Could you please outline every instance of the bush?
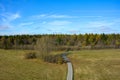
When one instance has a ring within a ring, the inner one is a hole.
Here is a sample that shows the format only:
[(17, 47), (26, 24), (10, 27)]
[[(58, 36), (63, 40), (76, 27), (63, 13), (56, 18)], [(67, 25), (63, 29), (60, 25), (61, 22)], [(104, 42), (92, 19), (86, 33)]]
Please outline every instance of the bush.
[(49, 55), (45, 57), (44, 58), (45, 63), (46, 62), (59, 64), (63, 64), (64, 62), (64, 61), (61, 55)]
[(63, 64), (64, 62), (63, 58), (60, 56), (58, 56), (57, 59), (57, 64)]
[(34, 52), (28, 52), (30, 53), (26, 53), (25, 56), (26, 59), (32, 59), (36, 58), (36, 53)]

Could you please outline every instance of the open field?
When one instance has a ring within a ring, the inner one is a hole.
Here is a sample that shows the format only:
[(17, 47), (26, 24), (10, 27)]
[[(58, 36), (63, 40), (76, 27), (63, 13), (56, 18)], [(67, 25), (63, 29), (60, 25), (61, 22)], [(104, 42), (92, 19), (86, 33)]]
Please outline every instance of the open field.
[[(66, 80), (67, 66), (64, 63), (63, 65), (47, 63), (42, 61), (39, 59), (32, 59), (30, 60), (24, 59), (24, 55), (26, 52), (30, 52), (31, 51), (23, 50), (0, 50), (0, 80)], [(70, 55), (68, 55), (73, 64), (74, 72), (74, 80), (120, 80), (120, 49), (111, 49), (109, 50), (86, 50), (76, 51), (72, 51)], [(56, 54), (55, 52), (52, 54)]]
[(65, 80), (66, 78), (66, 74), (67, 66), (64, 64), (61, 65), (57, 64), (53, 64), (44, 62), (39, 59), (35, 59), (29, 60), (23, 58), (23, 57), (26, 52), (30, 52), (29, 51), (21, 50), (0, 50), (0, 80)]
[(112, 49), (108, 50), (89, 50), (75, 51), (70, 54), (69, 57), (73, 64), (74, 70), (74, 80), (120, 80), (120, 49)]

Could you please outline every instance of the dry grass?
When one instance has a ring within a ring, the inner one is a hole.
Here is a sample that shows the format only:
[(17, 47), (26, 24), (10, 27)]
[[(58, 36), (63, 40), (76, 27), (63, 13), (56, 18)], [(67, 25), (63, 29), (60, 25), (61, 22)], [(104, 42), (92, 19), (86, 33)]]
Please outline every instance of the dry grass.
[(71, 53), (73, 54), (69, 55), (69, 57), (71, 60), (73, 64), (74, 70), (74, 80), (120, 80), (120, 49), (113, 49), (109, 50), (89, 50), (75, 51)]
[[(0, 50), (0, 80), (66, 80), (66, 75), (67, 71), (66, 66), (65, 64), (61, 65), (57, 64), (46, 63), (42, 61), (39, 59), (32, 59), (30, 60), (24, 59), (24, 56), (26, 52), (30, 52), (32, 51), (28, 51), (16, 50), (18, 51), (12, 50)], [(73, 64), (74, 70), (74, 80), (120, 80), (120, 49), (112, 49), (110, 50), (89, 50), (75, 51), (70, 54), (69, 57), (71, 60)], [(56, 54), (55, 52), (54, 54)]]
[(30, 51), (14, 50), (0, 50), (0, 80), (66, 80), (66, 66), (65, 64), (61, 65), (57, 64), (46, 63), (42, 61), (39, 59), (34, 59), (30, 60), (24, 59), (24, 56), (26, 52), (32, 52)]

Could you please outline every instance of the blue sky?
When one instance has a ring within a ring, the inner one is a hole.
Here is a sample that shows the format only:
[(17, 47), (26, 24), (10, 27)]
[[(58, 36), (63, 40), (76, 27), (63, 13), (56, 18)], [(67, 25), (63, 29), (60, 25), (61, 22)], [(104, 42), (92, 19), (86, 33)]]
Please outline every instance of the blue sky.
[(81, 34), (88, 33), (120, 33), (120, 0), (0, 0), (0, 35), (6, 35), (25, 34), (76, 34), (83, 33)]

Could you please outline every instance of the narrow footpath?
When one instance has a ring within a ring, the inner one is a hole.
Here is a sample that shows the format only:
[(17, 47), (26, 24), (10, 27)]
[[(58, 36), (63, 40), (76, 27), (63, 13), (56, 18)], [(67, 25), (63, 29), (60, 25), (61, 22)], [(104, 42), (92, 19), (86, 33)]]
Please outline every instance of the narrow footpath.
[(73, 80), (73, 71), (72, 64), (68, 58), (67, 59), (66, 54), (65, 52), (62, 56), (63, 58), (67, 63), (68, 67), (67, 80)]

